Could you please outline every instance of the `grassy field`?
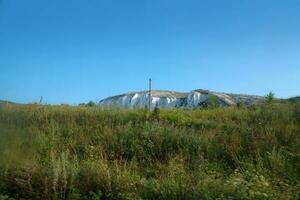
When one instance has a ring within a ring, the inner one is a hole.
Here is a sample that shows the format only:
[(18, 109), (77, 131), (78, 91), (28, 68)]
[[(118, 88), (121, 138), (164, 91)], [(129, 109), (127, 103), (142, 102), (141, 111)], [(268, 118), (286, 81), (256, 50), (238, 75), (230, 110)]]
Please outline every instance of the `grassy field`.
[(161, 110), (152, 113), (142, 110), (103, 109), (96, 107), (51, 106), (31, 105), (0, 105), (0, 199), (285, 199), (300, 199), (300, 103), (272, 103), (248, 108), (223, 108), (196, 110)]

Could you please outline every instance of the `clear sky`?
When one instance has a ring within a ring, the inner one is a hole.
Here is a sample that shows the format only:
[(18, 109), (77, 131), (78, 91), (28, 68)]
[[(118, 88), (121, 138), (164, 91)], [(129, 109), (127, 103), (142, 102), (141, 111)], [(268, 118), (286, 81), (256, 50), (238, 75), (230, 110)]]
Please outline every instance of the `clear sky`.
[(132, 0), (0, 0), (0, 99), (26, 103), (37, 101), (41, 95), (47, 103), (67, 103), (74, 104), (91, 100), (95, 101), (105, 97), (129, 91), (146, 90), (148, 78), (152, 76), (154, 89), (185, 91), (201, 88), (215, 91), (263, 95), (272, 90), (278, 98), (300, 95), (300, 0)]

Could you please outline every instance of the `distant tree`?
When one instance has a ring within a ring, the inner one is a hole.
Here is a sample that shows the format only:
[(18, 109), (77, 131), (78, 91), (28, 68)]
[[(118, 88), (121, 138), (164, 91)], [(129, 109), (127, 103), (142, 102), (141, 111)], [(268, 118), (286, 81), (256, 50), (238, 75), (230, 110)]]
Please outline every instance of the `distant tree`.
[(275, 99), (275, 95), (271, 90), (265, 97), (266, 102), (269, 103), (273, 102)]
[(215, 108), (219, 107), (219, 104), (218, 97), (213, 95), (209, 95), (206, 101), (205, 102), (204, 107), (207, 108)]
[(91, 107), (96, 106), (96, 103), (92, 101), (89, 101), (86, 105), (86, 106)]
[(300, 123), (300, 103), (298, 103), (294, 104), (295, 108), (294, 106), (294, 112), (296, 120)]
[(155, 120), (159, 121), (160, 119), (160, 110), (157, 103), (152, 113), (152, 118)]
[(43, 96), (41, 96), (39, 102), (39, 104), (42, 104), (43, 102)]
[(245, 107), (245, 104), (243, 102), (238, 102), (236, 105), (238, 106), (236, 107), (240, 109)]
[(146, 104), (142, 109), (141, 107), (142, 117), (143, 121), (147, 121), (148, 120), (150, 115), (149, 114), (149, 110)]

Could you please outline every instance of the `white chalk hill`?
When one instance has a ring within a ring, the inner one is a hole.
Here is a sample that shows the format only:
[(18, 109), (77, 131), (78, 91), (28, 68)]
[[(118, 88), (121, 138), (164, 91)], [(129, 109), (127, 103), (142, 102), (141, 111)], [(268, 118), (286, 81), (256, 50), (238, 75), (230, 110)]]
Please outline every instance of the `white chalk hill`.
[[(152, 90), (151, 95), (151, 109), (157, 106), (160, 108), (177, 108), (181, 107), (186, 108), (206, 107), (212, 100), (214, 104), (221, 107), (232, 106), (239, 104), (249, 106), (263, 101), (264, 97), (252, 95), (247, 95), (224, 93), (216, 92), (205, 90), (199, 89), (186, 93), (173, 91), (159, 90)], [(149, 91), (142, 91), (140, 92), (130, 92), (115, 96), (109, 97), (104, 99), (99, 102), (99, 106), (106, 107), (113, 107), (136, 108), (142, 108), (147, 106), (149, 102)]]

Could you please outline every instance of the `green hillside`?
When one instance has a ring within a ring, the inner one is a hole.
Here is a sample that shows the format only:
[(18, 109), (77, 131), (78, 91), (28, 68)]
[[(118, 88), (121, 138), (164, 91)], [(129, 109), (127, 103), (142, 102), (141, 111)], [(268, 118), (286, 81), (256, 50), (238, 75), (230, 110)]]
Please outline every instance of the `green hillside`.
[(288, 101), (293, 102), (300, 102), (300, 96), (295, 96), (297, 97), (294, 97), (287, 99)]
[(12, 105), (0, 107), (0, 199), (149, 199), (300, 199), (300, 105), (293, 103), (269, 103), (271, 104), (253, 106), (249, 108), (237, 107), (196, 110), (156, 110), (150, 113), (143, 109), (137, 110), (107, 109), (94, 107), (49, 106), (31, 105)]
[(0, 104), (17, 104), (15, 103), (10, 101), (0, 100)]

